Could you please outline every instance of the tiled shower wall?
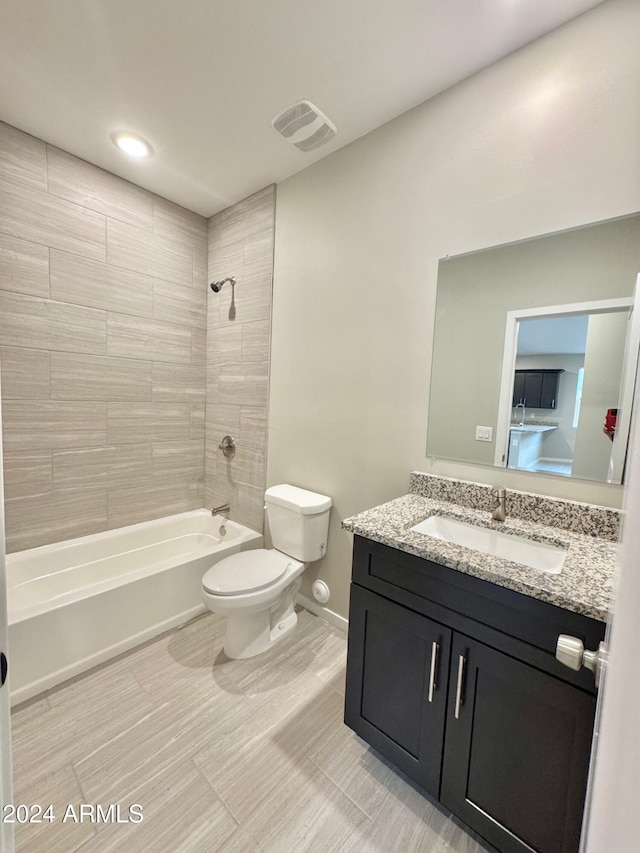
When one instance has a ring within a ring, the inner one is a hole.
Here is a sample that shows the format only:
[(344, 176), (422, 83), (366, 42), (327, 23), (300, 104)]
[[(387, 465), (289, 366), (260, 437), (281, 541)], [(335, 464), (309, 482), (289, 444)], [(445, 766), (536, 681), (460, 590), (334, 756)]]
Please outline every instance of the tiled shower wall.
[[(209, 222), (209, 282), (232, 276), (236, 278), (235, 288), (226, 283), (218, 294), (210, 292), (208, 296), (207, 375), (207, 397), (205, 455), (205, 500), (208, 507), (230, 501), (233, 518), (259, 531), (263, 529), (267, 411), (275, 208), (275, 187), (271, 186), (213, 217)], [(227, 460), (219, 448), (220, 441), (228, 433), (236, 439), (237, 451), (233, 459)]]
[[(0, 344), (4, 432), (7, 550), (13, 551), (203, 506), (206, 323), (207, 309), (207, 220), (4, 124), (0, 124)], [(254, 324), (255, 334), (243, 338), (245, 353), (262, 346), (266, 327)], [(252, 436), (258, 428), (246, 410), (242, 436)], [(232, 374), (220, 373), (221, 392), (229, 399)], [(244, 314), (243, 287), (238, 283), (238, 320)], [(247, 269), (252, 269), (251, 248), (248, 242)], [(253, 385), (248, 371), (246, 387)]]

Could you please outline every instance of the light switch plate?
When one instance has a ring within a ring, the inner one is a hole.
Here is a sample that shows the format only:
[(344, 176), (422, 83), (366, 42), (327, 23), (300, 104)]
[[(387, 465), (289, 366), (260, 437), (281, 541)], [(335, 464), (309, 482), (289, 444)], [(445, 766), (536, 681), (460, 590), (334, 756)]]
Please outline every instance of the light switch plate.
[(493, 427), (477, 425), (475, 435), (475, 440), (480, 441), (491, 442), (493, 439)]

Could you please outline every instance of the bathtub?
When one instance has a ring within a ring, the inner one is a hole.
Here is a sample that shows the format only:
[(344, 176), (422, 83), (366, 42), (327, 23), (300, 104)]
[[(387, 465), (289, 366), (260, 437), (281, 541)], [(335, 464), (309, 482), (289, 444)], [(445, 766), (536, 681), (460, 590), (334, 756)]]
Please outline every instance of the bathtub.
[(242, 550), (262, 547), (263, 535), (202, 509), (7, 555), (9, 643), (9, 678), (12, 704), (19, 703), (204, 612), (200, 581), (206, 570), (221, 558)]

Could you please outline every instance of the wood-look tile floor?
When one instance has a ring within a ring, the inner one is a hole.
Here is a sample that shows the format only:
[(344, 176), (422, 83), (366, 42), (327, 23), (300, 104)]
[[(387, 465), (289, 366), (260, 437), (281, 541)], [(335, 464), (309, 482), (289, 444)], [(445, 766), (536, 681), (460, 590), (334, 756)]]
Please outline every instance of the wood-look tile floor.
[[(297, 630), (268, 653), (248, 661), (229, 661), (222, 651), (224, 621), (210, 613), (22, 706), (13, 712), (14, 803), (52, 805), (55, 822), (17, 826), (18, 850), (36, 853), (148, 853), (333, 853), (419, 853), (485, 853), (490, 849), (441, 811), (342, 724), (346, 637), (322, 620), (301, 609)], [(120, 805), (120, 820), (127, 818), (130, 804), (141, 804), (144, 818), (138, 823), (61, 822), (67, 804)]]

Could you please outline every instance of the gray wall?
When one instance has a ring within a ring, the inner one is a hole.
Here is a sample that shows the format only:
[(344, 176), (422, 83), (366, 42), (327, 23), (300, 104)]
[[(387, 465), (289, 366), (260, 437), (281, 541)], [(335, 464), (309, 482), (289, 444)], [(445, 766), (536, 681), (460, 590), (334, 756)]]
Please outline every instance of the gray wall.
[(0, 123), (0, 323), (7, 544), (9, 552), (203, 506), (207, 220), (25, 134)]
[[(331, 610), (347, 615), (352, 537), (340, 529), (340, 519), (406, 492), (411, 469), (457, 476), (483, 483), (496, 482), (493, 468), (425, 459), (429, 383), (438, 259), (635, 212), (640, 209), (640, 129), (637, 106), (640, 95), (640, 3), (612, 0), (278, 185), (276, 224), (272, 355), (267, 483), (290, 482), (331, 495), (334, 500), (327, 556), (304, 572), (304, 592), (316, 575), (325, 579), (332, 589)], [(622, 502), (623, 488), (513, 471), (499, 472), (508, 487), (615, 506)]]
[(579, 424), (577, 431), (573, 471), (575, 476), (605, 479), (608, 473), (612, 447), (611, 441), (601, 430), (608, 408), (617, 408), (620, 404), (620, 392), (628, 318), (628, 312), (621, 313), (597, 315), (589, 319), (585, 357), (585, 371)]

